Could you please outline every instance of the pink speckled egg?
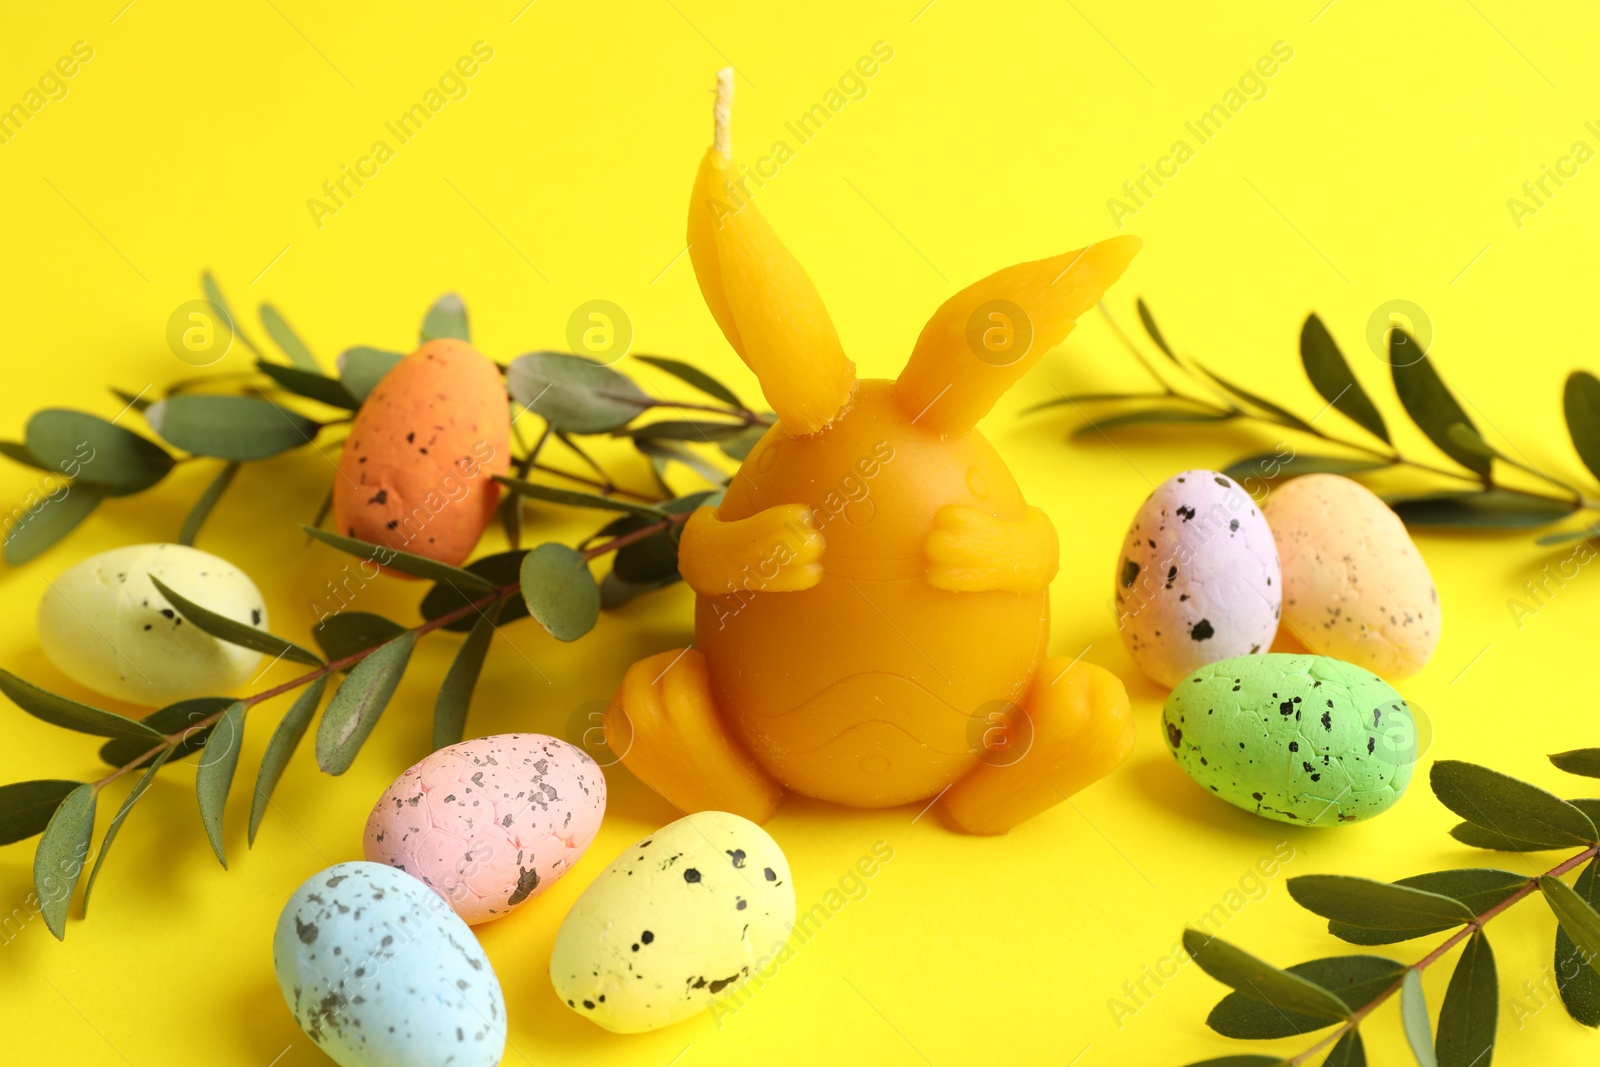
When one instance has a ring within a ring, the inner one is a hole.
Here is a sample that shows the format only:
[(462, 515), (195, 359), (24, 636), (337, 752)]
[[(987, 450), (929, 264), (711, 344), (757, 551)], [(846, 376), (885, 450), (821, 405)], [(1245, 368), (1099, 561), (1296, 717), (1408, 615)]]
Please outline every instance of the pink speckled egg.
[(600, 769), (586, 753), (567, 742), (541, 734), (501, 734), (462, 742), (436, 751), (403, 773), (380, 798), (366, 823), (364, 858), (404, 870), (434, 890), (469, 924), (482, 923), (504, 915), (546, 889), (581, 857), (600, 828), (606, 802), (606, 782)]

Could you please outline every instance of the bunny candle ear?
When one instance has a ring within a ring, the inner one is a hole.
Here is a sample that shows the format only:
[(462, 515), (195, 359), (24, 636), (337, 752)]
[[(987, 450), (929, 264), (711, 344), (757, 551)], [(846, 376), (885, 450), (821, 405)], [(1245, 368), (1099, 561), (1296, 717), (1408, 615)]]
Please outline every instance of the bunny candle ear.
[(1126, 234), (1063, 255), (1008, 267), (966, 288), (945, 302), (926, 324), (905, 367), (894, 385), (894, 395), (902, 411), (919, 425), (943, 434), (961, 434), (975, 425), (1010, 386), (1048, 350), (1067, 338), (1079, 317), (1097, 304), (1106, 290), (1120, 277), (1143, 242)]
[(846, 358), (830, 318), (813, 284), (750, 200), (749, 183), (732, 164), (728, 121), (734, 75), (731, 68), (718, 72), (715, 141), (705, 154), (698, 173), (688, 215), (688, 248), (704, 299), (730, 344), (758, 378), (765, 397), (786, 430), (803, 436), (825, 428), (850, 400), (856, 385), (853, 363)]

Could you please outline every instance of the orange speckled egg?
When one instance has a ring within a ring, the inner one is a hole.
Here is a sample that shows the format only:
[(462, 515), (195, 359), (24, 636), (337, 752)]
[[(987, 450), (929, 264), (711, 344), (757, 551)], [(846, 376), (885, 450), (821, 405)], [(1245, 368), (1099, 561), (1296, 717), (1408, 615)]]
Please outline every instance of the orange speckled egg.
[(371, 392), (356, 415), (340, 461), (334, 485), (332, 509), (337, 533), (455, 565), (465, 561), (493, 516), (501, 491), (493, 476), (509, 470), (510, 403), (498, 368), (466, 342), (439, 338), (424, 345), (390, 370)]

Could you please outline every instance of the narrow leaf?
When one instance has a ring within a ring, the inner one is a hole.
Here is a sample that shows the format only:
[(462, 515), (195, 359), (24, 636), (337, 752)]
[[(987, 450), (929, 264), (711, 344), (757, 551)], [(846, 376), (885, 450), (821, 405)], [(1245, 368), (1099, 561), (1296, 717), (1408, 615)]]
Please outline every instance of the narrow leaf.
[[(466, 565), (466, 569), (485, 579), (495, 588), (519, 584), (521, 565), (528, 552), (524, 549), (517, 549), (484, 557)], [(420, 608), (423, 619), (431, 620), (465, 607), (478, 597), (468, 595), (458, 588), (444, 583), (438, 583), (423, 598)], [(502, 601), (502, 609), (498, 620), (502, 625), (528, 616), (527, 606), (521, 596), (517, 595)], [(468, 632), (475, 622), (477, 614), (473, 612), (442, 627), (453, 632)]]
[(170, 754), (171, 749), (163, 752), (152, 762), (132, 788), (115, 814), (103, 836), (95, 860), (85, 884), (83, 899), (83, 907), (86, 914), (91, 894), (105, 859), (122, 825), (135, 804), (145, 793)]
[(1595, 477), (1600, 477), (1600, 379), (1585, 371), (1572, 372), (1567, 380), (1564, 389), (1564, 412), (1569, 435), (1576, 451), (1584, 464)]
[(1414, 338), (1403, 329), (1395, 328), (1389, 334), (1389, 360), (1396, 391), (1403, 406), (1415, 424), (1442, 452), (1487, 481), (1492, 467), (1489, 458), (1460, 444), (1450, 436), (1450, 427), (1457, 422), (1475, 430), (1474, 424), (1438, 375), (1429, 356), (1423, 353)]
[(467, 310), (461, 297), (455, 293), (446, 293), (437, 299), (427, 312), (420, 331), (420, 342), (424, 344), (438, 338), (451, 338), (471, 342)]
[(692, 443), (712, 443), (733, 438), (745, 433), (747, 426), (741, 423), (717, 422), (712, 421), (676, 419), (659, 421), (626, 427), (614, 431), (612, 436), (686, 441)]
[(185, 519), (179, 534), (178, 544), (192, 546), (203, 524), (240, 469), (240, 463), (236, 461), (229, 461), (222, 466), (217, 475), (191, 509)]
[(225, 807), (242, 747), (246, 707), (243, 702), (234, 702), (223, 715), (208, 738), (197, 766), (196, 777), (196, 790), (202, 821), (212, 848), (223, 868), (227, 866), (222, 836)]
[(1233, 413), (1212, 413), (1179, 408), (1149, 408), (1124, 413), (1086, 422), (1073, 430), (1071, 436), (1077, 438), (1127, 426), (1153, 424), (1204, 424), (1230, 421), (1239, 417)]
[[(1449, 897), (1462, 903), (1475, 914), (1481, 914), (1527, 885), (1528, 877), (1513, 872), (1489, 868), (1468, 868), (1433, 872), (1397, 880), (1395, 884)], [(1453, 918), (1420, 925), (1414, 928), (1372, 929), (1331, 920), (1328, 932), (1348, 942), (1361, 945), (1375, 945), (1395, 943), (1421, 937), (1460, 925), (1459, 920)]]
[(1154, 319), (1152, 314), (1143, 299), (1139, 298), (1136, 302), (1137, 311), (1142, 325), (1147, 334), (1157, 347), (1161, 351), (1175, 364), (1180, 363), (1173, 351), (1169, 346)]
[(664, 517), (666, 513), (658, 507), (645, 503), (609, 496), (554, 487), (504, 476), (494, 476), (496, 480), (516, 494), (563, 505), (621, 512), (654, 518)]
[(631, 582), (621, 578), (613, 571), (603, 576), (599, 584), (602, 610), (609, 611), (621, 606), (642, 595), (676, 584), (681, 578), (674, 569), (673, 575), (645, 582)]
[(360, 401), (353, 397), (341, 381), (315, 372), (262, 360), (257, 363), (257, 369), (271, 378), (284, 389), (297, 395), (336, 407), (352, 410), (359, 406)]
[(143, 741), (152, 746), (164, 740), (161, 734), (140, 722), (51, 693), (23, 680), (10, 672), (0, 669), (0, 690), (28, 714), (59, 727), (90, 735)]
[(1290, 1061), (1276, 1057), (1253, 1054), (1235, 1054), (1196, 1062), (1187, 1067), (1291, 1067)]
[(1480, 827), (1521, 840), (1545, 843), (1555, 847), (1582, 846), (1600, 840), (1594, 824), (1584, 812), (1565, 801), (1536, 787), (1484, 767), (1460, 761), (1441, 760), (1435, 762), (1430, 771), (1430, 784), (1442, 803), (1462, 818)]
[(151, 405), (145, 414), (150, 426), (171, 444), (195, 454), (240, 461), (260, 460), (311, 443), (321, 428), (321, 424), (260, 397), (188, 394), (168, 397)]
[(534, 352), (517, 358), (508, 365), (506, 379), (511, 398), (520, 407), (544, 418), (556, 430), (574, 433), (603, 433), (620, 427), (655, 403), (632, 380), (609, 368), (566, 353)]
[(503, 601), (497, 601), (480, 614), (452, 663), (439, 691), (435, 706), (433, 726), (433, 748), (437, 750), (462, 740), (472, 694), (496, 629), (496, 623)]
[(311, 682), (301, 693), (277, 725), (264, 753), (253, 795), (248, 829), (247, 844), (252, 845), (275, 788), (307, 729), (327, 685), (329, 676), (325, 674)]
[(1600, 748), (1570, 750), (1550, 755), (1549, 759), (1558, 768), (1569, 773), (1594, 778), (1600, 778)]
[(307, 346), (292, 329), (275, 307), (270, 304), (263, 304), (260, 309), (260, 317), (264, 327), (268, 333), (289, 359), (291, 363), (300, 368), (315, 372), (319, 371), (317, 361)]
[(35, 899), (48, 928), (58, 940), (64, 940), (67, 912), (88, 855), (93, 832), (96, 803), (96, 787), (86, 783), (77, 787), (63, 800), (50, 819), (38, 844), (34, 859), (33, 872)]
[(364, 401), (385, 374), (404, 358), (404, 354), (363, 346), (357, 346), (343, 351), (337, 361), (341, 383), (349, 394), (358, 402)]
[(1081, 403), (1091, 403), (1128, 400), (1161, 400), (1170, 399), (1165, 393), (1144, 391), (1129, 393), (1103, 393), (1061, 394), (1043, 401), (1024, 407), (1018, 414), (1026, 415), (1062, 406), (1074, 406)]
[(156, 443), (98, 416), (71, 410), (55, 408), (39, 411), (30, 418), (25, 431), (26, 449), (47, 468), (83, 483), (90, 483), (121, 494), (139, 492), (160, 482), (173, 468), (174, 459)]
[(625, 546), (616, 551), (613, 562), (613, 571), (621, 581), (636, 585), (649, 585), (660, 582), (669, 582), (679, 576), (677, 528), (665, 530)]
[(772, 427), (756, 423), (747, 427), (737, 435), (717, 442), (718, 449), (725, 455), (732, 459), (741, 462), (748, 456), (750, 452)]
[(4, 542), (3, 558), (7, 564), (18, 566), (38, 556), (63, 538), (92, 513), (105, 497), (105, 491), (85, 483), (73, 485), (63, 496), (46, 499), (11, 528)]
[(228, 617), (197, 604), (171, 589), (152, 573), (149, 578), (159, 593), (189, 622), (206, 633), (226, 642), (275, 656), (319, 667), (323, 661), (312, 652), (246, 622)]
[(1590, 960), (1600, 959), (1600, 913), (1571, 887), (1551, 876), (1540, 876), (1539, 886), (1564, 931), (1578, 949)]
[(1311, 430), (1309, 424), (1292, 412), (1225, 378), (1195, 360), (1195, 364), (1203, 373), (1226, 391), (1245, 403), (1271, 415), (1292, 427), (1302, 430)]
[(634, 357), (640, 361), (656, 367), (700, 391), (737, 409), (745, 409), (741, 400), (726, 386), (695, 366), (672, 358), (649, 355), (639, 355)]
[(1474, 912), (1465, 905), (1449, 897), (1406, 886), (1341, 875), (1304, 875), (1288, 879), (1287, 886), (1292, 899), (1314, 913), (1350, 925), (1379, 930), (1406, 930), (1437, 923), (1460, 925), (1473, 920)]
[(1366, 1067), (1367, 1061), (1363, 1041), (1357, 1029), (1350, 1029), (1343, 1034), (1323, 1063), (1323, 1067)]
[(1512, 852), (1534, 852), (1566, 847), (1565, 845), (1558, 845), (1515, 838), (1486, 829), (1469, 822), (1462, 822), (1449, 831), (1450, 835), (1458, 841), (1469, 846), (1488, 850)]
[(262, 349), (240, 328), (238, 316), (234, 314), (214, 278), (208, 270), (201, 275), (202, 285), (205, 296), (227, 319), (234, 335), (240, 339), (258, 358), (265, 358)]
[(25, 444), (15, 441), (0, 441), (0, 454), (18, 463), (37, 470), (59, 473), (55, 469), (41, 461), (28, 450)]
[[(1355, 1009), (1364, 1006), (1393, 985), (1406, 967), (1401, 962), (1367, 954), (1323, 958), (1285, 968), (1288, 972), (1334, 993), (1346, 1004)], [(1208, 1026), (1224, 1036), (1252, 1040), (1267, 1040), (1313, 1032), (1333, 1025), (1336, 1020), (1282, 1011), (1250, 995), (1236, 991), (1227, 995), (1213, 1008), (1206, 1021)]]
[(345, 536), (311, 526), (301, 527), (311, 537), (344, 552), (406, 574), (441, 582), (453, 582), (465, 588), (489, 591), (493, 587), (472, 572), (440, 561)]
[(1595, 524), (1575, 530), (1562, 531), (1544, 535), (1536, 539), (1535, 543), (1541, 546), (1548, 546), (1568, 543), (1573, 541), (1594, 539), (1600, 536), (1600, 524)]
[(1493, 1051), (1498, 1013), (1498, 992), (1496, 971), (1492, 951), (1481, 929), (1469, 938), (1450, 981), (1438, 1018), (1436, 1052), (1438, 1067), (1489, 1067)]
[(1423, 527), (1496, 529), (1506, 530), (1531, 528), (1558, 522), (1574, 513), (1578, 507), (1570, 500), (1551, 498), (1504, 488), (1494, 488), (1480, 491), (1457, 491), (1384, 498), (1386, 502), (1408, 526)]
[(714, 485), (725, 486), (729, 481), (729, 475), (687, 448), (673, 441), (644, 438), (635, 438), (633, 442), (636, 449), (656, 462), (678, 462), (690, 468)]
[(1280, 1010), (1337, 1021), (1348, 1019), (1351, 1010), (1338, 996), (1318, 985), (1292, 973), (1280, 970), (1228, 943), (1191, 928), (1183, 934), (1183, 945), (1202, 970), (1218, 981)]
[[(1600, 1027), (1600, 974), (1595, 971), (1596, 957), (1578, 946), (1559, 921), (1555, 939), (1554, 966), (1559, 992), (1568, 1014), (1576, 1021), (1591, 1028)], [(1600, 904), (1600, 859), (1590, 862), (1576, 882), (1575, 891), (1580, 899), (1593, 908)]]
[(600, 605), (599, 590), (582, 555), (566, 545), (547, 543), (532, 549), (521, 563), (520, 579), (523, 598), (531, 615), (558, 640), (573, 641), (587, 633), (597, 622)]
[(404, 672), (416, 640), (415, 633), (405, 632), (373, 651), (353, 667), (348, 676), (331, 699), (319, 725), (316, 745), (318, 764), (328, 774), (339, 775), (347, 771), (387, 705)]
[(329, 660), (341, 660), (394, 639), (405, 632), (406, 628), (384, 617), (370, 613), (346, 611), (326, 618), (313, 630), (313, 636)]
[(1253, 478), (1270, 482), (1317, 473), (1354, 474), (1374, 471), (1388, 468), (1391, 464), (1384, 461), (1351, 459), (1298, 453), (1286, 458), (1276, 453), (1264, 453), (1241, 458), (1221, 472), (1238, 482)]
[(175, 762), (201, 751), (215, 725), (215, 719), (234, 701), (226, 697), (201, 697), (179, 701), (148, 714), (140, 722), (161, 734), (179, 737), (177, 743), (154, 756), (146, 756), (154, 746), (146, 738), (114, 739), (105, 743), (99, 753), (101, 759), (112, 767), (120, 767), (136, 763), (136, 767), (147, 767), (158, 758), (166, 762)]
[(1407, 968), (1402, 984), (1400, 1006), (1404, 1031), (1419, 1067), (1437, 1067), (1429, 1013), (1419, 971)]
[(0, 786), (0, 845), (12, 844), (43, 832), (54, 813), (61, 804), (81, 783), (67, 780), (31, 780)]
[(331, 511), (332, 505), (332, 493), (331, 488), (324, 496), (313, 519), (311, 526), (320, 528), (321, 524), (326, 518)]
[(1300, 341), (1301, 360), (1307, 376), (1320, 395), (1344, 415), (1386, 443), (1390, 440), (1384, 419), (1353, 373), (1342, 353), (1319, 317), (1312, 313), (1303, 325)]

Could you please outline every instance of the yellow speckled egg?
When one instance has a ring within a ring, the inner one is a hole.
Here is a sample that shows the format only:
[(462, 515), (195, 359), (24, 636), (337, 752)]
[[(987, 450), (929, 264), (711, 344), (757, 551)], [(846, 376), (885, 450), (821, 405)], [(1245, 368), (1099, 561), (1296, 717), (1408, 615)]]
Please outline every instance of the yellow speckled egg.
[(1415, 674), (1429, 661), (1440, 636), (1441, 612), (1436, 589), (1426, 564), (1397, 515), (1369, 490), (1344, 476), (1317, 474), (1296, 478), (1274, 489), (1262, 509), (1277, 545), (1283, 581), (1283, 621), (1289, 634), (1314, 652), (1348, 661), (1384, 677), (1399, 678)]
[(570, 1008), (608, 1030), (630, 1034), (668, 1026), (703, 1011), (714, 998), (736, 988), (787, 942), (795, 918), (796, 899), (786, 858), (772, 838), (755, 823), (727, 812), (701, 811), (674, 822), (626, 849), (579, 897), (558, 931), (551, 962), (551, 978), (557, 994)]
[(332, 511), (337, 533), (456, 565), (467, 558), (493, 516), (501, 491), (493, 476), (509, 470), (509, 402), (499, 369), (465, 341), (437, 338), (402, 360), (381, 379), (358, 410), (334, 480)]

